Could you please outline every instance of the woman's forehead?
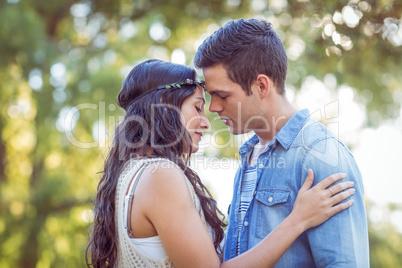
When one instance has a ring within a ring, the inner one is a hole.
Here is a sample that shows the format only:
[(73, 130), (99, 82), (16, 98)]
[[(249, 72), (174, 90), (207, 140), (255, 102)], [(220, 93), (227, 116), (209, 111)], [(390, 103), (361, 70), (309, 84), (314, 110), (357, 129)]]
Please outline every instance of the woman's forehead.
[(203, 87), (199, 86), (197, 86), (196, 89), (195, 94), (194, 92), (193, 96), (202, 97), (204, 98), (205, 96), (205, 92)]
[(198, 86), (197, 87), (194, 93), (187, 98), (187, 102), (188, 101), (194, 102), (202, 100), (205, 104), (205, 93), (202, 87)]

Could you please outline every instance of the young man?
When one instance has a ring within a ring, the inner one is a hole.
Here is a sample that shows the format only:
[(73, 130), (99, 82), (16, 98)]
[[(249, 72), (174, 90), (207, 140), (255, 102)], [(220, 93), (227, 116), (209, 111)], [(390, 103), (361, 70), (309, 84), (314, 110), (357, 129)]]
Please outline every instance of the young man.
[(347, 173), (347, 179), (353, 181), (356, 192), (353, 198), (355, 202), (352, 207), (336, 215), (323, 224), (304, 233), (298, 238), (277, 263), (275, 267), (369, 267), (368, 233), (361, 174), (352, 155), (345, 145), (324, 126), (310, 117), (308, 110), (297, 111), (287, 100), (285, 92), (285, 84), (287, 68), (287, 58), (284, 46), (268, 22), (254, 19), (240, 19), (228, 23), (204, 41), (195, 57), (195, 65), (203, 70), (207, 91), (211, 95), (210, 112), (216, 112), (229, 128), (230, 132), (235, 135), (254, 131), (255, 135), (240, 148), (241, 165), (235, 177), (233, 198), (229, 211), (229, 223), (227, 231), (224, 259), (228, 260), (252, 248), (271, 232), (291, 211), (298, 191), (302, 185), (309, 168), (313, 169), (317, 183), (331, 174), (339, 172)]

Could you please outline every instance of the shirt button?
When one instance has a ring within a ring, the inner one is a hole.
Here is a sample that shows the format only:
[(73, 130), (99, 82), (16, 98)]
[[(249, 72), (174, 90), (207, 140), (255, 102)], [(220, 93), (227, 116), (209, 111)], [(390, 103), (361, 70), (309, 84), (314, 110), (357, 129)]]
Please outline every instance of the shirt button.
[(261, 169), (265, 166), (261, 163), (259, 165), (260, 170)]
[(256, 195), (257, 191), (254, 191), (253, 195)]
[(273, 200), (273, 197), (271, 197), (273, 196), (269, 197), (268, 201), (270, 204)]
[(245, 221), (244, 224), (245, 228), (246, 227), (249, 225), (248, 221)]

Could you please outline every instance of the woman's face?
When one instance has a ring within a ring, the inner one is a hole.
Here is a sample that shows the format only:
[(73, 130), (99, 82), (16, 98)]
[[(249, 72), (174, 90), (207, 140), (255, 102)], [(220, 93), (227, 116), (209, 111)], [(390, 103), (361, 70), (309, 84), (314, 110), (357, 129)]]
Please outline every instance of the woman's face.
[(205, 104), (205, 96), (203, 88), (201, 86), (197, 86), (195, 93), (188, 97), (183, 103), (181, 107), (182, 118), (181, 121), (190, 135), (192, 142), (193, 149), (191, 153), (198, 151), (200, 141), (204, 130), (208, 129), (210, 126), (209, 122), (205, 114), (204, 108)]

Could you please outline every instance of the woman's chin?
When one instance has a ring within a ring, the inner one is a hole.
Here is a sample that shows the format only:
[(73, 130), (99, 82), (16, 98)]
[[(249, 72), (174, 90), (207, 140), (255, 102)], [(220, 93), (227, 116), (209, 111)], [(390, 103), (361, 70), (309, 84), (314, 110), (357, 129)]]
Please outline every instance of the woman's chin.
[(192, 153), (194, 153), (198, 152), (199, 148), (198, 144), (193, 144), (192, 151)]

